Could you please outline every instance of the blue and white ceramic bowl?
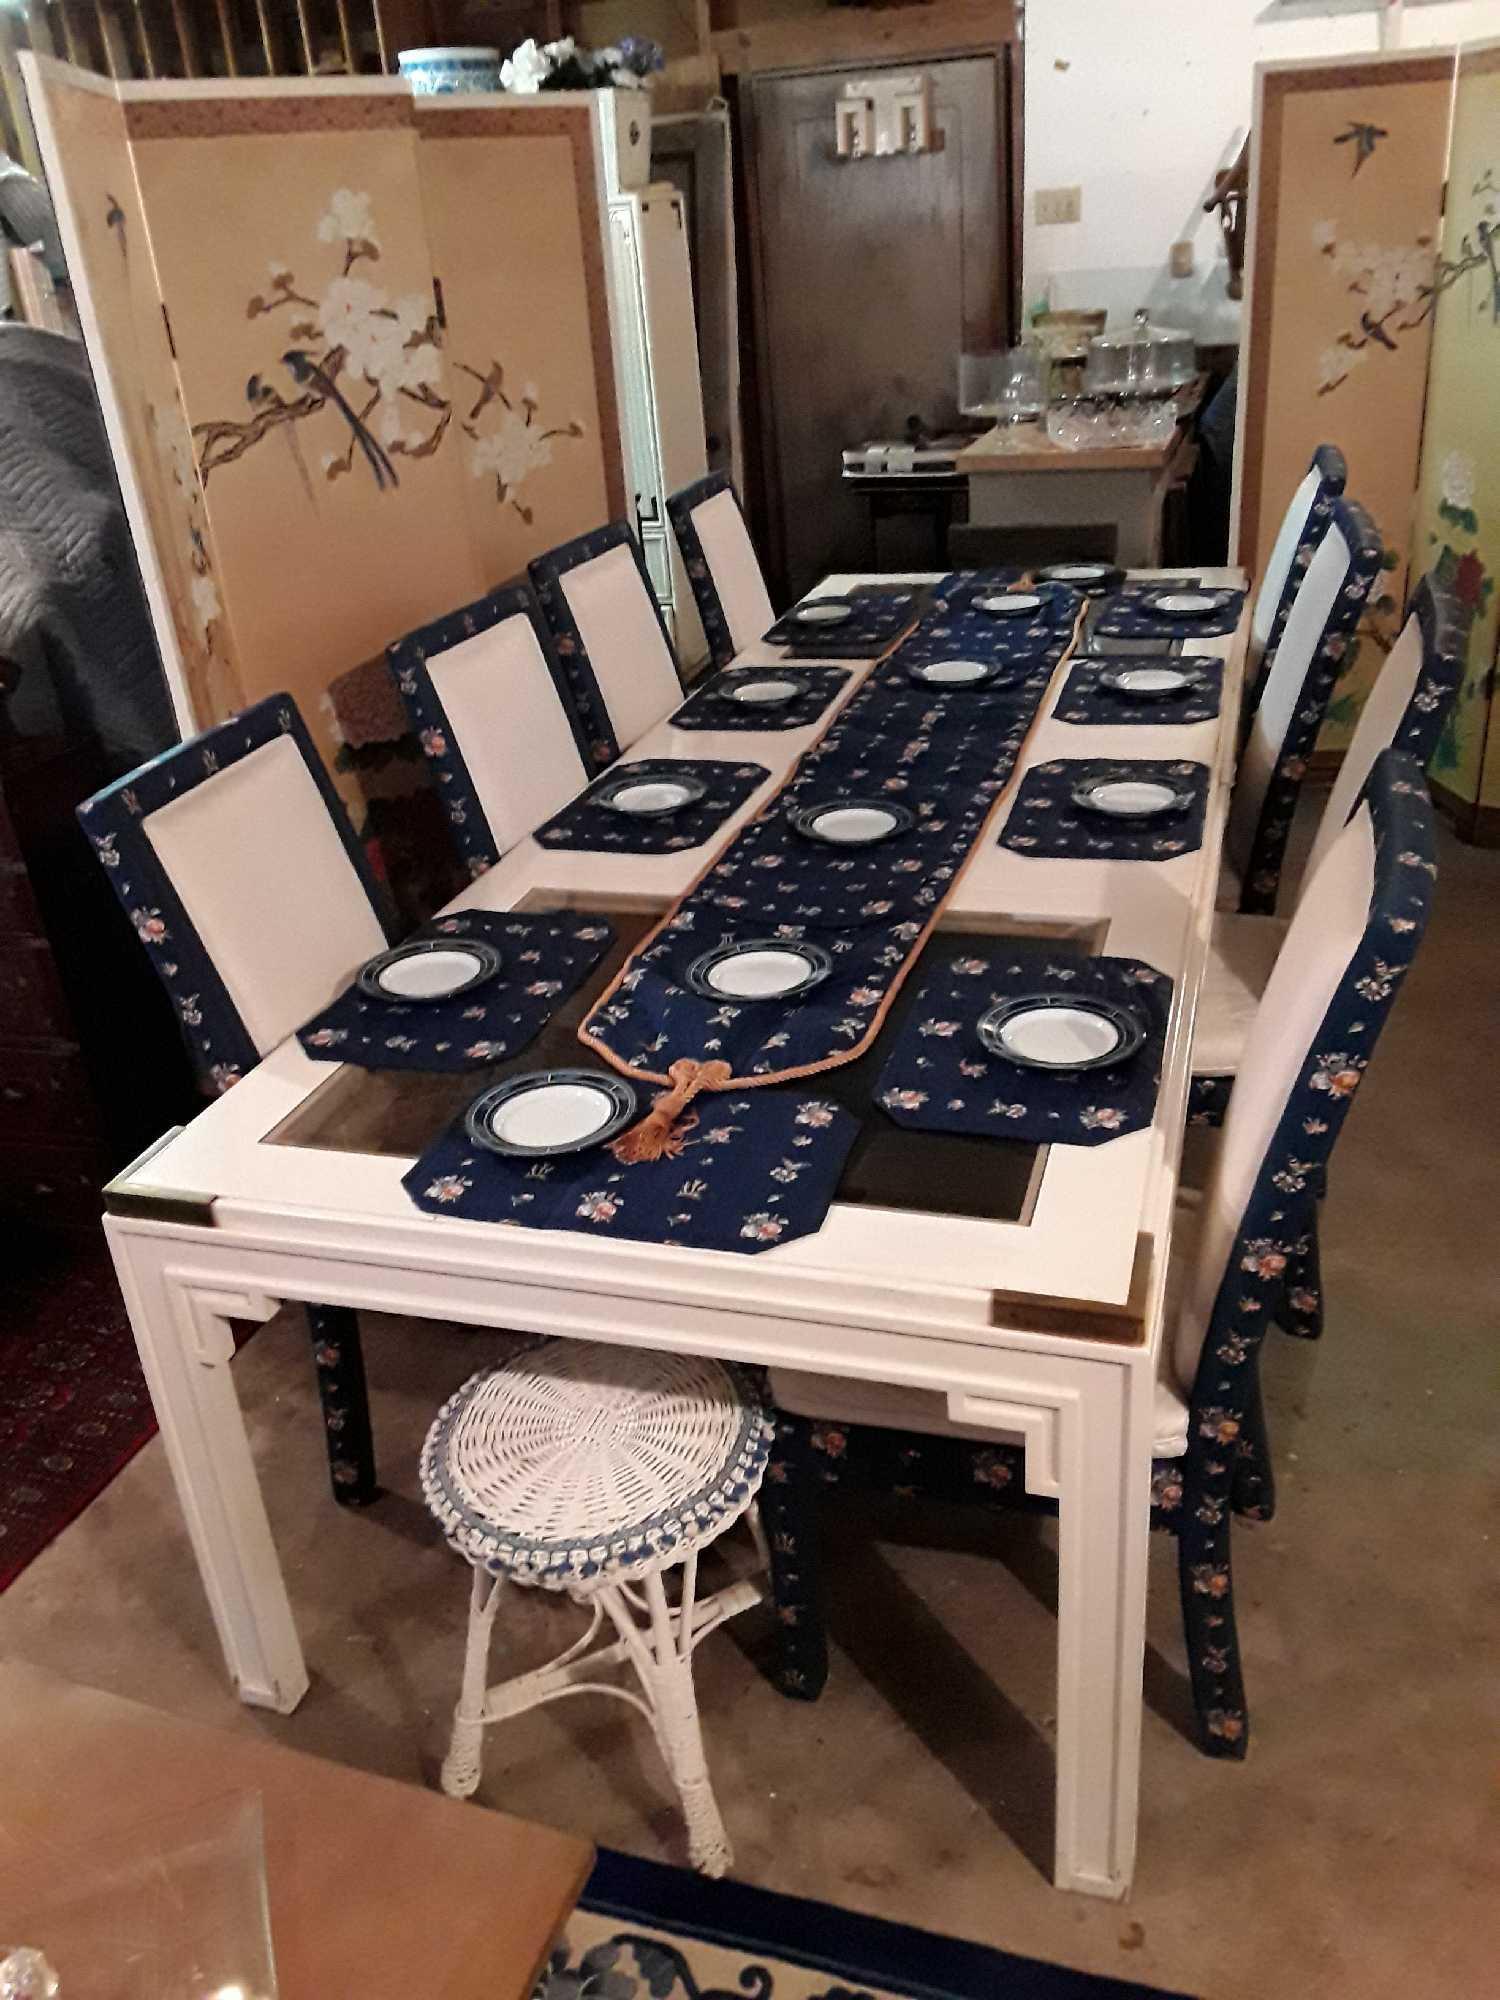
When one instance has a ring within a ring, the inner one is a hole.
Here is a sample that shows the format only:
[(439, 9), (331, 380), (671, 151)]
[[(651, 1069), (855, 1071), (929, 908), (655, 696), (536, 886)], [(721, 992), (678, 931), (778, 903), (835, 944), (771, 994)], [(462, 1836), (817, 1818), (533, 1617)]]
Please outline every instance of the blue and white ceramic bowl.
[(500, 90), (500, 54), (497, 48), (477, 46), (445, 46), (404, 50), (397, 55), (400, 74), (408, 80), (414, 93), (435, 94)]

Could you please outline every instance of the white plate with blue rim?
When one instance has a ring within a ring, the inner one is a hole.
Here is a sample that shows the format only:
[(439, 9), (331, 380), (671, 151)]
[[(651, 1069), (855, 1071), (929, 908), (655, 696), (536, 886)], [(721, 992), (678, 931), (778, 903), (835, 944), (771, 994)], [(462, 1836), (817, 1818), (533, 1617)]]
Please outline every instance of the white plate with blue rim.
[(501, 970), (501, 955), (485, 940), (447, 937), (440, 939), (414, 940), (377, 955), (362, 965), (356, 977), (357, 988), (364, 996), (395, 1004), (437, 1003), (462, 995), (492, 979)]
[(1037, 593), (1029, 591), (1006, 591), (976, 596), (973, 601), (975, 608), (988, 615), (1003, 618), (1033, 618), (1043, 610), (1045, 600)]
[[(936, 688), (957, 689), (989, 685), (1002, 677), (1002, 662), (955, 658), (936, 660), (908, 666), (906, 675), (915, 684)], [(1010, 665), (1002, 678), (1013, 679), (1018, 671)]]
[(1131, 1010), (1106, 998), (1045, 992), (1014, 996), (989, 1009), (976, 1024), (981, 1043), (992, 1054), (1020, 1067), (1037, 1070), (1070, 1072), (1105, 1068), (1121, 1063), (1140, 1049), (1146, 1037), (1146, 1024)]
[(1202, 688), (1205, 677), (1199, 667), (1175, 660), (1139, 661), (1111, 666), (1099, 674), (1099, 684), (1107, 690), (1132, 700), (1147, 702), (1169, 700)]
[(1131, 771), (1126, 768), (1084, 779), (1074, 786), (1071, 797), (1079, 807), (1103, 817), (1140, 822), (1172, 817), (1190, 808), (1196, 799), (1192, 788), (1177, 781)]
[(915, 824), (915, 816), (911, 809), (901, 804), (874, 798), (851, 798), (793, 809), (788, 815), (788, 824), (803, 838), (823, 844), (844, 847), (861, 847), (879, 844), (910, 829)]
[(1169, 618), (1188, 620), (1206, 618), (1218, 612), (1233, 600), (1234, 592), (1226, 590), (1164, 590), (1149, 592), (1142, 601), (1147, 610)]
[(783, 1001), (797, 998), (821, 984), (833, 970), (831, 956), (819, 946), (799, 940), (751, 939), (721, 945), (701, 954), (687, 967), (686, 982), (692, 990), (707, 998), (734, 1002)]
[(855, 607), (847, 601), (836, 599), (810, 600), (799, 606), (790, 614), (794, 623), (804, 626), (832, 626), (845, 623), (854, 616)]
[(668, 816), (703, 798), (708, 790), (706, 781), (699, 775), (668, 764), (641, 763), (626, 768), (596, 785), (588, 795), (589, 802), (628, 816), (648, 818)]
[(573, 1154), (605, 1143), (633, 1121), (640, 1100), (634, 1086), (623, 1077), (580, 1068), (530, 1072), (508, 1078), (475, 1098), (464, 1114), (467, 1136), (482, 1147), (503, 1155), (532, 1158)]
[(743, 669), (722, 675), (713, 685), (712, 692), (715, 697), (744, 707), (774, 708), (787, 705), (809, 690), (810, 684), (805, 676), (790, 672), (754, 669)]

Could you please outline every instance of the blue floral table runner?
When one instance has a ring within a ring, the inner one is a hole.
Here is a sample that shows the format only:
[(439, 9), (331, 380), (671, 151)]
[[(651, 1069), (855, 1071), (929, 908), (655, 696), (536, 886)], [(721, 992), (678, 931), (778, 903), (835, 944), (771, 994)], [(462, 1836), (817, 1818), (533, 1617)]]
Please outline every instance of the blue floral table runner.
[[(1062, 858), (1166, 860), (1194, 851), (1201, 845), (1208, 790), (1209, 766), (1188, 760), (1057, 759), (1030, 769), (1017, 791), (999, 838), (999, 845), (1035, 858)], [(1189, 787), (1193, 803), (1175, 815), (1139, 820), (1117, 819), (1079, 807), (1071, 794), (1082, 781), (1119, 775), (1141, 780), (1163, 779)]]
[[(758, 764), (703, 760), (653, 759), (635, 766), (628, 761), (613, 764), (590, 788), (537, 830), (534, 837), (545, 848), (640, 853), (664, 853), (690, 849), (704, 843), (771, 773)], [(616, 811), (597, 801), (600, 786), (615, 783), (636, 769), (644, 777), (682, 776), (703, 778), (709, 786), (704, 796), (669, 814), (646, 816)]]
[(1220, 711), (1223, 663), (1213, 656), (1163, 655), (1160, 664), (1179, 669), (1194, 669), (1200, 677), (1198, 684), (1171, 697), (1145, 699), (1118, 694), (1102, 684), (1101, 676), (1113, 670), (1141, 668), (1155, 664), (1149, 656), (1109, 659), (1080, 658), (1071, 670), (1052, 713), (1058, 721), (1089, 726), (1146, 725), (1187, 725), (1215, 719)]
[(495, 947), (502, 962), (495, 978), (448, 1001), (397, 1002), (368, 997), (354, 984), (297, 1032), (301, 1047), (312, 1058), (376, 1069), (443, 1071), (481, 1070), (521, 1052), (542, 1030), (558, 1007), (577, 989), (614, 940), (614, 929), (604, 917), (561, 911), (527, 913), (471, 911), (440, 918), (415, 932), (414, 939), (478, 939)]
[[(1154, 1116), (1173, 982), (1153, 967), (1133, 959), (1030, 954), (1008, 945), (1002, 952), (954, 959), (920, 989), (878, 1081), (877, 1104), (898, 1124), (916, 1129), (1090, 1146), (1148, 1127)], [(1071, 998), (1099, 998), (1125, 1006), (1142, 1019), (1147, 1032), (1141, 1047), (1121, 1064), (1096, 1070), (1042, 1071), (1015, 1064), (987, 1051), (978, 1034), (978, 1020), (998, 1002), (1037, 993), (1059, 993)]]
[(848, 669), (824, 665), (797, 665), (781, 670), (794, 674), (807, 684), (805, 692), (777, 706), (739, 703), (724, 698), (721, 689), (734, 678), (772, 679), (779, 672), (776, 665), (734, 669), (714, 674), (669, 720), (672, 727), (691, 730), (742, 731), (777, 731), (809, 726), (822, 715), (850, 679)]
[(449, 1128), (402, 1179), (416, 1206), (446, 1216), (753, 1254), (819, 1229), (860, 1126), (858, 1119), (831, 1102), (801, 1090), (754, 1091), (702, 1100), (679, 1121), (680, 1150), (660, 1159), (621, 1165), (601, 1147), (559, 1158), (527, 1159), (499, 1155), (473, 1144), (461, 1121)]

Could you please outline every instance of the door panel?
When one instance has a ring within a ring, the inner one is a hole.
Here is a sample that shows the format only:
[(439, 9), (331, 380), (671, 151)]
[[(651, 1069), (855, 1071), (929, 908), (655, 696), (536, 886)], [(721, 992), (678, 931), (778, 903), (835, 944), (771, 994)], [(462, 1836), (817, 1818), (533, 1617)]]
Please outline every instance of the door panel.
[(802, 591), (821, 574), (868, 558), (864, 508), (840, 487), (840, 452), (849, 444), (876, 437), (902, 438), (912, 417), (934, 430), (953, 422), (957, 358), (963, 348), (999, 345), (1007, 319), (1007, 163), (998, 58), (983, 56), (929, 63), (939, 148), (923, 155), (840, 159), (834, 150), (835, 102), (849, 71), (754, 79), (748, 94), (755, 188), (752, 226), (763, 448), (770, 527), (788, 595)]

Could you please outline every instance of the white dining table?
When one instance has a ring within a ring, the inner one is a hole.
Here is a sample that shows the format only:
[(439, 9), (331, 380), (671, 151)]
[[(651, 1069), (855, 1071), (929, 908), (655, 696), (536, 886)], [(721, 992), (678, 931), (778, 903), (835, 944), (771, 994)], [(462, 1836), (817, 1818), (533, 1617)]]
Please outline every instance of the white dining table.
[[(1170, 860), (1039, 859), (998, 846), (993, 821), (964, 868), (939, 924), (959, 930), (1073, 932), (1099, 951), (1145, 959), (1176, 982), (1153, 1124), (1103, 1145), (1043, 1148), (1024, 1215), (1012, 1220), (835, 1202), (817, 1232), (751, 1256), (498, 1225), (419, 1212), (401, 1186), (412, 1158), (286, 1142), (286, 1132), (341, 1072), (287, 1039), (240, 1082), (112, 1183), (104, 1224), (227, 1667), (243, 1701), (290, 1713), (308, 1688), (307, 1669), (234, 1387), (232, 1320), (265, 1321), (286, 1301), (298, 1301), (682, 1351), (936, 1392), (953, 1420), (1024, 1441), (1026, 1491), (1056, 1499), (1059, 1519), (1055, 1875), (1059, 1887), (1117, 1899), (1130, 1888), (1135, 1852), (1154, 1387), (1163, 1348), (1165, 1281), (1187, 1103), (1194, 1010), (1206, 960), (1234, 752), (1247, 619), (1230, 639), (1191, 642), (1226, 661), (1219, 720), (1186, 726), (1079, 727), (1051, 714), (1069, 664), (1056, 670), (999, 809), (1030, 766), (1059, 756), (1195, 758), (1212, 768), (1202, 845)], [(571, 902), (670, 905), (828, 725), (827, 714), (811, 727), (782, 731), (684, 732), (663, 723), (630, 748), (629, 757), (689, 756), (760, 762), (770, 775), (706, 847), (660, 855), (547, 850), (528, 837), (461, 893), (454, 906), (497, 910)], [(1243, 583), (1238, 571), (1196, 571), (1206, 583)], [(821, 591), (893, 579), (832, 576)], [(783, 657), (763, 644), (742, 654), (742, 665)], [(846, 700), (873, 663), (849, 665)]]

